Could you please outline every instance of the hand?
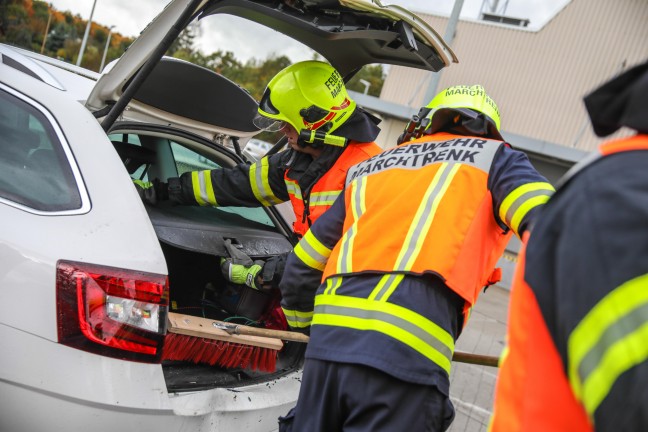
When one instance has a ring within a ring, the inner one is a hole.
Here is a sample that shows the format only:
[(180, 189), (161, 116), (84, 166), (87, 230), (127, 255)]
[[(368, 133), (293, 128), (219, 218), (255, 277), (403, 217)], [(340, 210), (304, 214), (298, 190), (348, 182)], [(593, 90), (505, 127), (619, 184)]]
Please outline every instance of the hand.
[(226, 279), (236, 284), (243, 284), (255, 289), (260, 289), (262, 284), (262, 273), (263, 267), (260, 263), (256, 262), (249, 267), (241, 264), (233, 264), (232, 259), (230, 258), (221, 258), (220, 264), (221, 266), (221, 272)]
[(141, 200), (145, 203), (155, 206), (158, 201), (169, 200), (168, 185), (158, 179), (154, 179), (153, 182), (146, 182), (139, 180), (133, 180), (133, 182)]

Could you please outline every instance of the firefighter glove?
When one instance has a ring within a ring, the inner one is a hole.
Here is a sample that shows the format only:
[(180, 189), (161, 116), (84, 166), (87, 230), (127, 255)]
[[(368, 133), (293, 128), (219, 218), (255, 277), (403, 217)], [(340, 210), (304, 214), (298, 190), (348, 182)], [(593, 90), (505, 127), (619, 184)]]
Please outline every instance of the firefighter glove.
[(158, 200), (155, 188), (152, 182), (147, 182), (139, 180), (133, 180), (133, 182), (140, 198), (144, 203), (152, 205), (156, 205)]
[(155, 179), (151, 182), (147, 182), (139, 180), (132, 180), (140, 197), (144, 203), (155, 205), (160, 201), (164, 201), (169, 200), (168, 184), (163, 182), (158, 179)]
[(263, 262), (255, 261), (250, 267), (242, 264), (234, 264), (232, 258), (221, 258), (220, 265), (222, 274), (226, 279), (235, 284), (246, 285), (254, 289), (260, 289), (263, 281), (262, 278)]

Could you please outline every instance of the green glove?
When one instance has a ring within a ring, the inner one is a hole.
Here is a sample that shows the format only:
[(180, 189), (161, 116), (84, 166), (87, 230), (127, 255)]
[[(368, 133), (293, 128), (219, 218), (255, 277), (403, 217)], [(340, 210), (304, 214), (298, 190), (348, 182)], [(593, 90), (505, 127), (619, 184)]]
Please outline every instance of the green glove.
[(138, 193), (143, 202), (153, 205), (156, 205), (158, 201), (167, 200), (169, 199), (167, 183), (162, 182), (155, 178), (152, 183), (140, 180), (132, 180)]
[(256, 262), (252, 266), (247, 266), (240, 264), (233, 264), (231, 258), (221, 258), (220, 264), (223, 276), (228, 280), (236, 284), (243, 284), (255, 289), (260, 289), (262, 283), (261, 274), (263, 267)]

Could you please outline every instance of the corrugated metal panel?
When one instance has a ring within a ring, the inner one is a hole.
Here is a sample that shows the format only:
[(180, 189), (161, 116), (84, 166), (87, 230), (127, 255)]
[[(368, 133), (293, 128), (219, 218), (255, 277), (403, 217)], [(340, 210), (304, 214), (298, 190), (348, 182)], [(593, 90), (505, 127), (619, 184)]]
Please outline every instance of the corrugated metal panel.
[[(592, 132), (582, 102), (583, 96), (602, 83), (626, 68), (648, 59), (648, 0), (573, 0), (539, 32), (496, 24), (473, 21), (460, 21), (452, 47), (461, 62), (441, 71), (438, 90), (457, 84), (482, 84), (501, 109), (502, 130), (557, 144), (592, 151), (600, 141)], [(428, 86), (430, 73), (395, 67), (388, 75), (380, 98), (418, 108), (426, 102), (422, 100)], [(445, 29), (448, 18), (421, 15), (439, 31)]]

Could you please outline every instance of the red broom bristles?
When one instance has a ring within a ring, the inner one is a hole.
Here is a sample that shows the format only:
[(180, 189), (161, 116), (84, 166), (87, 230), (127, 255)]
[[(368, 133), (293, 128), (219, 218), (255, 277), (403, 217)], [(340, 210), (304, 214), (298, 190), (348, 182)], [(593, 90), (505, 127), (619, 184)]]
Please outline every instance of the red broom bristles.
[(196, 364), (218, 365), (227, 368), (236, 368), (256, 370), (267, 372), (275, 372), (278, 351), (267, 348), (230, 342), (183, 335), (175, 333), (166, 333), (162, 356), (163, 360), (187, 361)]

